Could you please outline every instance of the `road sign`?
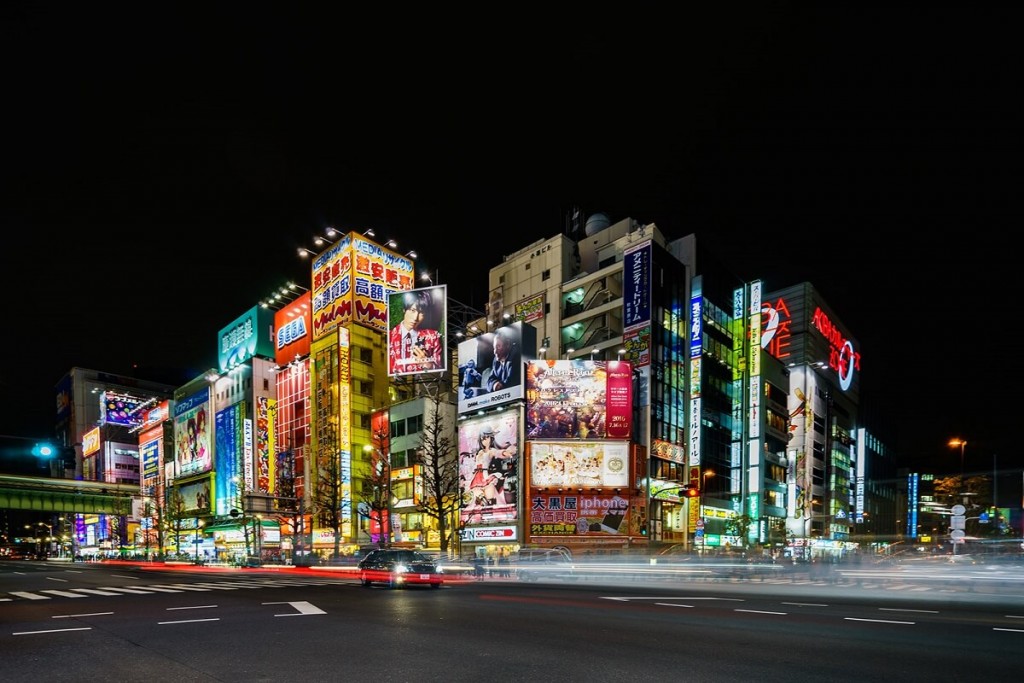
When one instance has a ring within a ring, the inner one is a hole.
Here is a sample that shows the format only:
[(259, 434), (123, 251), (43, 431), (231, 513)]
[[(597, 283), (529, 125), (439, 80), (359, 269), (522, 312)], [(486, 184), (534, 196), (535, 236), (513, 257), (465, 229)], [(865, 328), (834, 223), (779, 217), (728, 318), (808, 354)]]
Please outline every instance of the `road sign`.
[(966, 517), (962, 515), (955, 515), (951, 517), (951, 528), (961, 530), (965, 528), (965, 523)]
[(705, 523), (703, 519), (698, 519), (696, 523), (696, 528), (701, 529), (705, 527)]
[(966, 511), (965, 506), (961, 504), (957, 504), (952, 506), (950, 510), (953, 515), (964, 515)]
[(955, 529), (950, 532), (951, 538), (957, 540), (965, 538), (965, 531), (960, 529)]

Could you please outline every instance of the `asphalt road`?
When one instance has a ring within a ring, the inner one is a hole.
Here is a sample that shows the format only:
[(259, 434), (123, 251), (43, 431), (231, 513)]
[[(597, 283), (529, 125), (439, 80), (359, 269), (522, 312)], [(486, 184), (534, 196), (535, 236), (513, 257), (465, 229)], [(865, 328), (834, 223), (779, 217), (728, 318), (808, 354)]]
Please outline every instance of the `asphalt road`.
[(1024, 641), (1024, 597), (1016, 587), (978, 592), (924, 586), (922, 590), (757, 582), (713, 582), (688, 580), (548, 581), (485, 580), (452, 582), (441, 589), (360, 587), (353, 574), (342, 571), (206, 570), (102, 564), (84, 565), (0, 562), (0, 672), (4, 681), (413, 681), (788, 681), (1018, 681)]

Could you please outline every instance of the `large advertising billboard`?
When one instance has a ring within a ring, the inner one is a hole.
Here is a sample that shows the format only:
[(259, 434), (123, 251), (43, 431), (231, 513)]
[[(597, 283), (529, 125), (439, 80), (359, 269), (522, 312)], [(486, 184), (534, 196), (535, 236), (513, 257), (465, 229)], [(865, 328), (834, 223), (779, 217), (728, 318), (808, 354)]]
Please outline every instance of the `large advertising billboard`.
[(523, 398), (523, 361), (534, 357), (536, 346), (536, 329), (527, 324), (516, 322), (491, 332), (482, 334), (460, 343), (458, 348), (459, 380), (460, 386), (458, 408), (459, 413), (469, 412), (518, 400)]
[(459, 424), (459, 467), (460, 491), (464, 504), (461, 510), (461, 521), (465, 526), (517, 520), (518, 480), (518, 467), (520, 459), (519, 416), (516, 411), (505, 411), (481, 417), (465, 420)]
[(259, 306), (254, 306), (218, 332), (218, 358), (220, 371), (224, 372), (243, 363), (256, 355), (266, 358), (274, 358), (273, 325), (273, 317), (270, 311)]
[(131, 427), (141, 427), (143, 405), (149, 402), (149, 398), (108, 390), (102, 393), (100, 403), (100, 422), (104, 424), (113, 424)]
[(275, 450), (275, 420), (277, 412), (277, 400), (265, 397), (257, 397), (255, 405), (255, 418), (256, 425), (254, 442), (256, 473), (256, 492), (275, 493), (277, 481)]
[(284, 366), (309, 354), (312, 336), (311, 331), (311, 292), (306, 292), (274, 313), (274, 360), (280, 366)]
[(639, 533), (637, 515), (632, 515), (628, 496), (617, 494), (543, 493), (532, 497), (527, 516), (527, 536), (532, 537), (542, 536), (569, 537), (587, 536), (592, 537), (622, 537)]
[(393, 293), (389, 297), (388, 375), (393, 377), (447, 371), (446, 338), (447, 304), (446, 285), (425, 288)]
[(526, 363), (526, 436), (530, 439), (630, 439), (632, 423), (632, 365), (622, 361), (597, 361), (575, 359), (571, 360), (536, 360)]
[(627, 331), (650, 323), (651, 262), (652, 258), (652, 243), (648, 241), (623, 250), (623, 328)]
[(530, 442), (529, 482), (530, 488), (629, 488), (629, 444), (625, 442), (593, 442), (564, 441), (560, 442)]
[(208, 471), (212, 464), (212, 453), (208, 415), (210, 392), (208, 387), (177, 402), (174, 409), (175, 415), (175, 459), (177, 476), (186, 476)]
[(312, 314), (313, 341), (320, 340), (342, 325), (354, 323), (380, 331), (386, 331), (388, 322), (388, 298), (392, 292), (412, 289), (414, 285), (414, 264), (408, 257), (401, 256), (355, 233), (349, 233), (315, 258), (312, 265)]
[(197, 513), (201, 515), (205, 515), (211, 513), (210, 478), (204, 478), (201, 480), (184, 484), (178, 487), (181, 497), (183, 513)]
[(229, 514), (231, 509), (240, 507), (243, 482), (240, 465), (245, 437), (245, 421), (246, 403), (242, 401), (224, 408), (216, 414), (216, 442), (217, 446), (216, 465), (217, 476), (216, 483), (216, 514), (221, 515)]

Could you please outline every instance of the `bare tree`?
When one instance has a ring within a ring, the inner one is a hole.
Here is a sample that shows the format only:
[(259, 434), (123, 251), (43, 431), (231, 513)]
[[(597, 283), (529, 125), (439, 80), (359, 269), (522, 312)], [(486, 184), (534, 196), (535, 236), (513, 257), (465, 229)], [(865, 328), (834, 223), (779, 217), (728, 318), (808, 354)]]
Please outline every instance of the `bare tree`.
[(370, 458), (370, 467), (368, 481), (370, 497), (364, 500), (367, 516), (371, 522), (376, 522), (380, 531), (378, 542), (381, 547), (387, 547), (391, 541), (393, 520), (390, 502), (391, 494), (390, 435), (386, 426), (375, 429), (371, 435), (372, 443), (369, 454)]
[(319, 521), (318, 527), (332, 529), (334, 538), (333, 557), (338, 557), (340, 553), (341, 532), (342, 522), (341, 507), (343, 500), (343, 493), (340, 454), (336, 444), (336, 427), (332, 426), (330, 438), (319, 442), (315, 461), (316, 473), (315, 487), (311, 500), (311, 512)]
[(183, 496), (178, 486), (172, 486), (167, 489), (165, 500), (165, 508), (163, 516), (170, 524), (174, 532), (175, 550), (177, 554), (181, 554), (180, 543), (180, 539), (183, 519), (193, 519), (195, 516), (192, 512), (187, 510), (186, 504)]
[(461, 505), (457, 451), (453, 426), (448, 425), (441, 408), (443, 404), (441, 391), (430, 395), (426, 404), (430, 413), (425, 416), (420, 445), (421, 470), (423, 486), (423, 500), (421, 507), (422, 513), (436, 521), (440, 539), (440, 548), (443, 553), (448, 551), (450, 541), (458, 527), (449, 530), (460, 511)]

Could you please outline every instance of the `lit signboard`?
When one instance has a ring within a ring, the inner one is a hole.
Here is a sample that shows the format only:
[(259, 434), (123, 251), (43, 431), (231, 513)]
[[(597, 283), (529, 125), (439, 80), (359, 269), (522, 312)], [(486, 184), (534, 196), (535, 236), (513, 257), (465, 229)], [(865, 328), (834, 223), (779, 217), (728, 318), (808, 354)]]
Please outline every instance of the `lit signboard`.
[(607, 438), (626, 439), (630, 437), (632, 422), (632, 369), (630, 363), (619, 361), (573, 360), (536, 360), (526, 363), (527, 437), (531, 439), (602, 439)]
[(388, 322), (388, 299), (391, 293), (412, 289), (414, 284), (414, 266), (412, 261), (375, 243), (356, 233), (349, 233), (315, 257), (312, 264), (312, 318), (313, 342), (323, 338), (339, 326), (354, 323), (380, 331), (386, 331)]
[(447, 367), (446, 338), (447, 304), (446, 285), (393, 293), (389, 297), (388, 376), (401, 376), (446, 371)]

